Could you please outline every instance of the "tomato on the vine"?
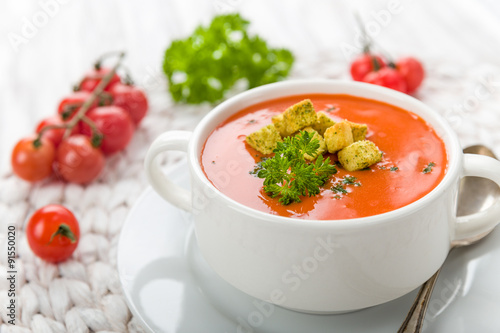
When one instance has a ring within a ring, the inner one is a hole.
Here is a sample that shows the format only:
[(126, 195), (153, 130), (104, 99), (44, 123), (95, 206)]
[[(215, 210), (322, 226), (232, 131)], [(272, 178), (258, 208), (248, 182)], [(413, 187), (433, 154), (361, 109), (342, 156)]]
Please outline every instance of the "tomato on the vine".
[(70, 257), (78, 245), (80, 234), (78, 222), (73, 213), (63, 206), (55, 204), (51, 204), (43, 207), (34, 212), (27, 224), (26, 229), (26, 234), (29, 246), (36, 255), (42, 259), (54, 263), (62, 261)]
[(35, 182), (43, 179), (51, 175), (52, 171), (52, 166), (56, 155), (53, 143), (49, 140), (43, 137), (39, 140), (33, 137), (29, 137), (20, 140), (14, 147), (11, 157), (11, 163), (14, 173), (19, 177), (30, 182)]
[(403, 77), (396, 69), (389, 67), (385, 67), (377, 71), (371, 72), (364, 77), (363, 82), (365, 82), (382, 86), (396, 90), (405, 93), (407, 92), (407, 86), (405, 81)]
[[(131, 78), (127, 76), (124, 80), (127, 84), (122, 83), (121, 77), (115, 72), (120, 68), (125, 52), (113, 52), (100, 57), (91, 70), (85, 74), (73, 93), (61, 100), (58, 106), (58, 112), (55, 116), (46, 118), (39, 122), (36, 128), (36, 137), (24, 139), (17, 143), (12, 152), (11, 161), (13, 172), (22, 179), (33, 182), (48, 177), (52, 172), (56, 172), (59, 177), (69, 182), (84, 184), (94, 180), (104, 168), (105, 160), (104, 154), (112, 154), (125, 148), (131, 140), (135, 127), (144, 117), (148, 108), (148, 101), (143, 91), (133, 86)], [(102, 60), (110, 56), (117, 56), (117, 61), (113, 67), (107, 68), (101, 67)]]
[(417, 89), (421, 84), (425, 76), (425, 72), (422, 63), (418, 60), (413, 57), (406, 57), (399, 59), (396, 63), (396, 68), (403, 77), (406, 83), (407, 87), (407, 92), (411, 93), (417, 90)]
[(380, 69), (385, 67), (386, 65), (384, 61), (380, 56), (369, 53), (364, 53), (357, 57), (351, 64), (350, 70), (351, 76), (355, 81), (362, 81), (367, 74), (373, 71), (377, 71)]
[(109, 92), (113, 98), (113, 105), (121, 107), (127, 111), (130, 115), (133, 121), (137, 125), (143, 119), (147, 112), (148, 108), (148, 102), (144, 92), (136, 87), (129, 85), (121, 84), (119, 83), (114, 85), (110, 88)]
[[(127, 146), (131, 139), (135, 130), (135, 126), (130, 116), (123, 108), (116, 106), (102, 106), (89, 111), (86, 115), (95, 125), (98, 130), (103, 136), (102, 142), (100, 147), (104, 154), (108, 155), (119, 151), (123, 149)], [(82, 121), (80, 133), (91, 137), (93, 133), (91, 127), (86, 123)]]
[[(83, 91), (92, 92), (102, 80), (112, 69), (106, 68), (101, 67), (97, 69), (95, 68), (88, 72), (86, 74), (83, 79), (80, 83), (78, 88)], [(107, 91), (115, 84), (121, 82), (120, 78), (115, 72), (108, 84), (103, 90)]]
[(67, 181), (80, 184), (84, 184), (93, 180), (99, 175), (103, 168), (105, 163), (104, 155), (100, 149), (93, 146), (90, 139), (86, 135), (78, 134), (69, 137), (61, 142), (57, 150), (56, 159), (56, 168), (60, 176)]
[[(76, 114), (79, 109), (91, 95), (91, 93), (87, 91), (77, 91), (64, 98), (60, 103), (58, 107), (58, 112), (63, 120), (69, 120), (73, 118)], [(90, 108), (97, 106), (97, 98), (92, 104)]]

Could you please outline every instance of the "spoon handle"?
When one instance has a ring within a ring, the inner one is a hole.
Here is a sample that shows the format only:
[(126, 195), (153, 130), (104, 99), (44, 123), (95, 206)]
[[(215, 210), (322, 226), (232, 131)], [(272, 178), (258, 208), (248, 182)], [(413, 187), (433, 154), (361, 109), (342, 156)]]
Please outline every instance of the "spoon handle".
[(436, 282), (440, 273), (440, 269), (422, 285), (406, 318), (397, 333), (418, 333), (422, 331), (425, 314)]

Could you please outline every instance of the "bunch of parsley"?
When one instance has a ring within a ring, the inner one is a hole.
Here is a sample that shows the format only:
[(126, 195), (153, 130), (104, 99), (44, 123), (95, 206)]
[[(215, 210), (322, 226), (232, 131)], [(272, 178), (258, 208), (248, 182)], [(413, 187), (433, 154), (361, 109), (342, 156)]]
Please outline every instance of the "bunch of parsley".
[(283, 142), (278, 142), (274, 151), (275, 155), (271, 158), (267, 159), (261, 163), (261, 168), (256, 175), (260, 178), (265, 178), (264, 183), (264, 190), (272, 197), (280, 196), (279, 202), (285, 205), (295, 202), (301, 202), (300, 196), (306, 195), (311, 196), (319, 194), (320, 188), (332, 174), (336, 173), (337, 171), (334, 165), (330, 163), (329, 157), (325, 159), (320, 153), (315, 162), (310, 163), (304, 159), (304, 154), (314, 156), (319, 146), (319, 141), (313, 138), (313, 134), (306, 131), (301, 131), (298, 135), (291, 137), (286, 137)]
[(173, 41), (165, 53), (163, 68), (168, 79), (170, 93), (175, 101), (196, 104), (207, 101), (213, 103), (222, 100), (226, 92), (239, 80), (244, 78), (247, 82), (247, 89), (284, 79), (290, 71), (294, 58), (290, 51), (283, 49), (270, 49), (264, 40), (257, 36), (250, 37), (247, 32), (248, 21), (241, 18), (239, 14), (216, 16), (208, 28), (201, 26), (197, 27), (193, 34), (185, 39)]

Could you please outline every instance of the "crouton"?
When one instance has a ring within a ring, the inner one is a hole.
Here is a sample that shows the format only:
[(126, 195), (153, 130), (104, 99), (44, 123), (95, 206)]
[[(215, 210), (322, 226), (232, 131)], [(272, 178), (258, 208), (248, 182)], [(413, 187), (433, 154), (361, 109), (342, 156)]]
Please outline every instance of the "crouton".
[(334, 153), (348, 146), (353, 143), (353, 138), (351, 128), (347, 121), (341, 121), (330, 127), (325, 130), (324, 137), (327, 149), (330, 153)]
[(321, 135), (323, 136), (327, 128), (332, 126), (336, 123), (331, 118), (327, 116), (325, 112), (321, 111), (320, 110), (317, 114), (317, 120), (315, 124), (311, 127), (315, 130)]
[(366, 140), (355, 142), (339, 151), (338, 154), (338, 159), (343, 168), (349, 171), (361, 170), (381, 161), (382, 157), (382, 153), (372, 141)]
[(258, 151), (264, 154), (271, 154), (276, 147), (277, 143), (282, 141), (280, 134), (276, 128), (273, 124), (270, 124), (257, 131), (252, 133), (245, 138), (246, 142), (252, 147)]
[(278, 131), (280, 133), (281, 137), (285, 137), (290, 135), (292, 133), (288, 133), (286, 129), (286, 124), (284, 120), (283, 114), (280, 114), (272, 117), (272, 122), (275, 127)]
[(347, 121), (351, 128), (353, 137), (353, 141), (355, 142), (364, 140), (366, 136), (368, 128), (366, 124), (360, 124), (348, 121)]
[(307, 127), (302, 130), (313, 134), (313, 139), (317, 139), (319, 142), (319, 147), (314, 155), (304, 154), (304, 158), (310, 161), (314, 160), (319, 155), (324, 153), (326, 149), (326, 145), (324, 140), (322, 136), (316, 131), (311, 127)]
[(317, 120), (317, 116), (312, 103), (308, 98), (286, 109), (282, 115), (283, 116), (279, 115), (272, 118), (273, 123), (280, 133), (282, 137), (289, 136), (301, 129), (305, 127), (314, 125)]

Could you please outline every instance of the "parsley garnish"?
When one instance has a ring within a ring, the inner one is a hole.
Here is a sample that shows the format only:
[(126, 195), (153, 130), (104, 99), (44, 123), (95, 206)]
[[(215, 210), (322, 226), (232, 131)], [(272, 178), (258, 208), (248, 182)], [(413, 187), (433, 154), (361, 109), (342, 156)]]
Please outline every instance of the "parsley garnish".
[(313, 138), (313, 134), (306, 131), (301, 131), (298, 135), (291, 137), (286, 137), (283, 142), (278, 142), (277, 146), (274, 150), (275, 155), (261, 163), (261, 170), (258, 171), (257, 176), (264, 179), (264, 191), (274, 198), (279, 196), (279, 202), (285, 205), (295, 202), (301, 202), (300, 196), (306, 195), (313, 196), (320, 193), (320, 188), (332, 174), (336, 173), (337, 171), (334, 165), (330, 164), (330, 157), (324, 159), (322, 155), (319, 155), (314, 163), (310, 163), (305, 160), (304, 153), (313, 156), (319, 147), (319, 141)]
[(196, 104), (204, 102), (217, 102), (223, 99), (227, 91), (238, 81), (245, 81), (247, 89), (281, 80), (287, 77), (294, 60), (292, 53), (285, 49), (275, 49), (269, 48), (266, 42), (258, 36), (250, 36), (247, 32), (248, 21), (244, 19), (238, 14), (218, 15), (212, 21), (209, 27), (198, 26), (192, 35), (182, 40), (174, 40), (165, 53), (163, 68), (169, 83), (169, 90), (174, 101)]
[(399, 168), (394, 166), (390, 168), (390, 171), (394, 172), (399, 170)]
[(423, 173), (425, 174), (433, 172), (432, 171), (432, 166), (433, 168), (436, 164), (434, 162), (430, 162), (427, 166), (427, 167), (424, 168), (422, 172)]

